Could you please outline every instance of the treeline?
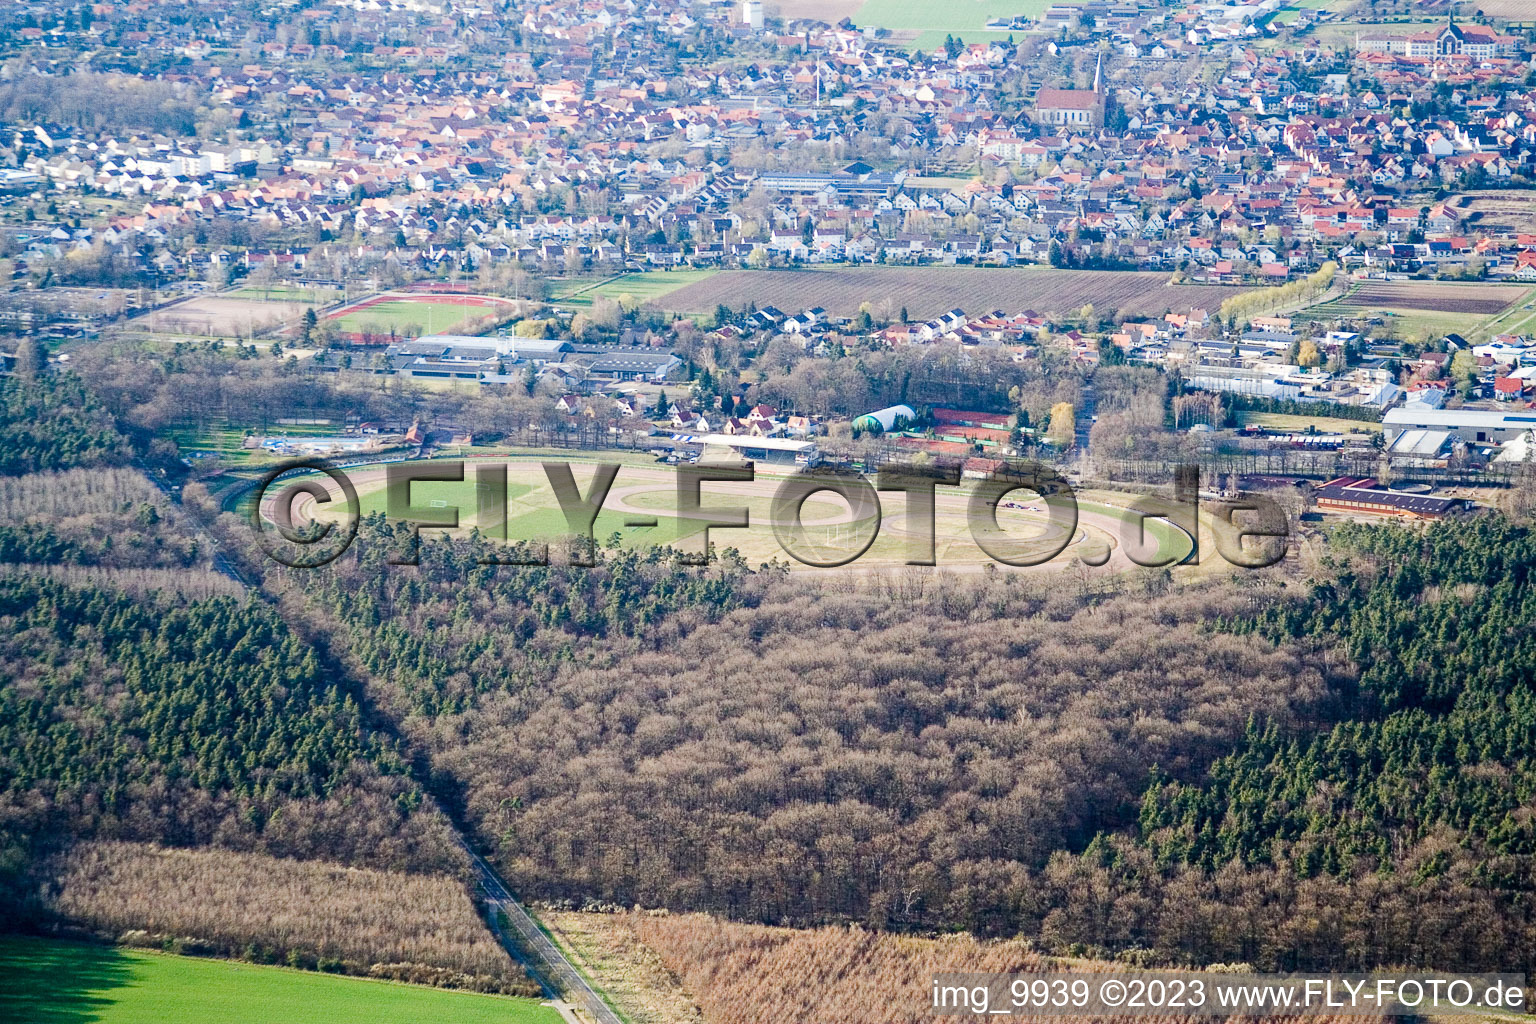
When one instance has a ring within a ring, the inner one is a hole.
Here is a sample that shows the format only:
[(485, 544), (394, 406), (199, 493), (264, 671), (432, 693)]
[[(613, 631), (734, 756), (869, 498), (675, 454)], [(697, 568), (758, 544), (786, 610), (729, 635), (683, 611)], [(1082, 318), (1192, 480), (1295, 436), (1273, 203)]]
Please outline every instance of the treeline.
[[(605, 638), (631, 638), (664, 624), (670, 630), (689, 629), (735, 606), (755, 600), (756, 587), (742, 562), (729, 556), (706, 571), (686, 567), (668, 550), (651, 548), (632, 551), (599, 548), (599, 564), (591, 568), (567, 564), (495, 568), (481, 563), (489, 558), (508, 558), (509, 548), (476, 538), (421, 540), (418, 569), (391, 567), (389, 561), (409, 550), (410, 529), (374, 513), (361, 524), (359, 538), (346, 558), (319, 572), (291, 572), (275, 587), (302, 587), (311, 613), (341, 635), (362, 676), (383, 684), (376, 699), (402, 716), (435, 716), (465, 711), (484, 693), (521, 691), (545, 678), (555, 665), (584, 656), (583, 646)], [(685, 609), (687, 619), (669, 622), (668, 616)]]
[(1062, 940), (1143, 944), (1193, 959), (1237, 957), (1276, 967), (1351, 969), (1383, 964), (1431, 965), (1442, 969), (1529, 969), (1536, 961), (1536, 833), (1528, 811), (1536, 783), (1536, 538), (1527, 527), (1491, 516), (1414, 530), (1345, 526), (1333, 535), (1337, 566), (1304, 602), (1273, 607), (1252, 618), (1232, 618), (1226, 628), (1331, 651), (1330, 687), (1348, 715), (1320, 733), (1257, 720), (1198, 783), (1155, 777), (1143, 800), (1134, 836), (1099, 838), (1076, 863), (1058, 862), (1054, 932)]
[(0, 477), (0, 563), (91, 566), (115, 568), (188, 568), (206, 563), (208, 554), (194, 535), (178, 527), (181, 513), (141, 472), (126, 468), (100, 468)]
[(481, 437), (512, 433), (534, 423), (549, 429), (567, 425), (570, 418), (556, 409), (553, 395), (530, 395), (519, 385), (502, 392), (436, 392), (411, 379), (376, 375), (367, 370), (376, 356), (357, 355), (352, 371), (322, 372), (309, 362), (240, 357), (234, 347), (180, 346), (172, 355), (129, 342), (105, 342), (78, 354), (75, 365), (103, 406), (130, 429), (163, 435), (169, 429), (188, 429), (200, 432), (227, 425), (261, 431), (282, 429), (284, 419), (329, 419), (340, 425), (350, 417), (408, 425), (415, 419), (471, 425)]
[(1307, 303), (1326, 291), (1332, 286), (1339, 269), (1337, 264), (1330, 261), (1308, 276), (1279, 285), (1244, 292), (1223, 301), (1218, 315), (1229, 323), (1248, 323), (1254, 316), (1283, 307)]
[(831, 358), (809, 356), (789, 343), (771, 343), (757, 364), (763, 376), (748, 398), (809, 414), (853, 416), (894, 404), (941, 406), (1010, 413), (1022, 407), (1030, 414), (1030, 423), (1043, 423), (1052, 405), (1059, 401), (1076, 401), (1079, 376), (1068, 360), (1054, 352), (1044, 353), (1041, 359), (1016, 361), (1005, 350), (945, 344), (907, 346), (849, 353)]
[(46, 866), (41, 903), (66, 926), (88, 928), (107, 940), (166, 947), (179, 951), (482, 991), (535, 995), (540, 992), (491, 937), (460, 880), (443, 875), (387, 872), (318, 861), (294, 861), (221, 850), (178, 850), (137, 843), (95, 842), (78, 845)]
[(243, 599), (248, 595), (245, 587), (225, 573), (209, 567), (198, 567), (186, 569), (150, 568), (122, 568), (100, 565), (48, 564), (28, 563), (0, 564), (0, 574), (41, 576), (77, 587), (106, 587), (138, 598), (158, 601), (169, 599), (197, 600), (222, 596)]
[(0, 377), (0, 476), (11, 476), (81, 466), (126, 464), (134, 454), (130, 441), (118, 431), (112, 416), (85, 388), (79, 378), (70, 373), (29, 377)]
[(1268, 398), (1237, 393), (1229, 393), (1224, 396), (1226, 401), (1227, 417), (1219, 426), (1238, 426), (1237, 412), (1254, 411), (1266, 413), (1349, 419), (1378, 424), (1381, 420), (1381, 410), (1373, 407), (1330, 402), (1308, 402), (1296, 400)]
[(1170, 429), (1180, 424), (1170, 421), (1169, 408), (1170, 381), (1160, 371), (1147, 367), (1101, 365), (1093, 377), (1098, 399), (1094, 421), (1090, 429), (1090, 448), (1096, 466), (1113, 467), (1115, 459), (1162, 459), (1172, 462), (1198, 450), (1200, 439), (1180, 430)]
[(110, 134), (150, 132), (187, 137), (195, 133), (198, 96), (189, 86), (124, 74), (77, 72), (65, 75), (17, 76), (0, 84), (0, 119), (14, 123), (59, 122), (73, 127)]
[[(65, 841), (95, 836), (262, 850), (283, 856), (324, 857), (383, 867), (457, 869), (462, 866), (439, 815), (430, 809), (392, 744), (365, 729), (356, 696), (268, 607), (223, 597), (189, 602), (154, 595), (134, 597), (102, 585), (73, 585), (36, 575), (0, 576), (0, 842), (8, 869), (24, 869), (29, 858)], [(7, 880), (14, 899), (19, 878), (14, 873)]]

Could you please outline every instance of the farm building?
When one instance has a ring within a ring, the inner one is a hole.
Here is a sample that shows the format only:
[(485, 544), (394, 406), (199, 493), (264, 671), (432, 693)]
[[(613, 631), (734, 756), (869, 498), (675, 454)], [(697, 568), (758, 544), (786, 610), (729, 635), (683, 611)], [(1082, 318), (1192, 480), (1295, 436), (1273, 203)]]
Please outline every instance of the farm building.
[(1377, 487), (1375, 479), (1346, 477), (1333, 480), (1317, 488), (1315, 495), (1317, 506), (1323, 510), (1393, 516), (1418, 519), (1438, 519), (1459, 510), (1465, 504), (1459, 499), (1401, 492)]
[(565, 353), (571, 352), (573, 347), (570, 342), (559, 339), (539, 339), (518, 337), (510, 339), (512, 351), (518, 361), (541, 365), (548, 362), (561, 362)]
[(1387, 448), (1388, 453), (1395, 458), (1429, 461), (1439, 460), (1448, 453), (1452, 446), (1450, 431), (1440, 430), (1407, 430), (1397, 435), (1390, 443)]
[(1218, 368), (1200, 366), (1201, 374), (1188, 378), (1188, 385), (1198, 389), (1242, 394), (1274, 399), (1298, 400), (1302, 392), (1298, 385), (1286, 383), (1276, 375), (1276, 371), (1282, 371), (1288, 368), (1271, 366), (1255, 368), (1256, 373), (1236, 373), (1218, 376), (1211, 371)]
[(1395, 441), (1398, 436), (1407, 431), (1446, 431), (1466, 442), (1499, 444), (1512, 440), (1536, 426), (1536, 411), (1514, 411), (1508, 412), (1462, 409), (1452, 410), (1427, 408), (1423, 403), (1411, 403), (1388, 411), (1382, 419), (1388, 442)]

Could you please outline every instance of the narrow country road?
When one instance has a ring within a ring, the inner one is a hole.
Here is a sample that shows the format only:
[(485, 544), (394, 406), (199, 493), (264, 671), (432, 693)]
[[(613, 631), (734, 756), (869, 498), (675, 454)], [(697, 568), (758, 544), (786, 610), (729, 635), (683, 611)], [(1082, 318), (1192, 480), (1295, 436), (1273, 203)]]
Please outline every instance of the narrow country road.
[(165, 480), (151, 471), (143, 459), (135, 458), (135, 462), (142, 474), (159, 490), (164, 494), (195, 533), (197, 540), (211, 552), (211, 565), (213, 570), (222, 574), (248, 589), (252, 586), (236, 564), (225, 553), (222, 547), (205, 526), (200, 518), (182, 506), (180, 494)]
[(1074, 441), (1080, 462), (1086, 462), (1089, 454), (1091, 429), (1095, 420), (1097, 397), (1091, 373), (1080, 392), (1081, 408), (1077, 410), (1075, 420), (1075, 434)]
[[(460, 842), (476, 870), (493, 930), (512, 955), (536, 974), (550, 997), (567, 1000), (584, 1012), (587, 1018), (603, 1024), (625, 1024), (622, 1020), (547, 936), (507, 888), (493, 868), (460, 838)], [(503, 913), (515, 936), (505, 935), (499, 918)]]

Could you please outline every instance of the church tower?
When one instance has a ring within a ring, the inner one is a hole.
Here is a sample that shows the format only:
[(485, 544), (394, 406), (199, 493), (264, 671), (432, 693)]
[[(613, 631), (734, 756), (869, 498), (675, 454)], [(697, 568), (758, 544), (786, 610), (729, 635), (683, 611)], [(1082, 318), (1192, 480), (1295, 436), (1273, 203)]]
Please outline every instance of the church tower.
[(1103, 128), (1106, 120), (1107, 105), (1102, 78), (1103, 56), (1102, 50), (1098, 55), (1093, 84), (1094, 104), (1095, 102), (1094, 120), (1097, 127)]

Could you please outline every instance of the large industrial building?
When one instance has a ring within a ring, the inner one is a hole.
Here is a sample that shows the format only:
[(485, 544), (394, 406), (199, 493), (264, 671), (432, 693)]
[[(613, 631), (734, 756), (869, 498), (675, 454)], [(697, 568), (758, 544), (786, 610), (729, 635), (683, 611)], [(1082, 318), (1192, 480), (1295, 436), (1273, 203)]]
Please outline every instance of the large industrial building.
[(1464, 409), (1433, 409), (1422, 403), (1410, 403), (1388, 411), (1383, 418), (1383, 425), (1389, 444), (1406, 432), (1421, 431), (1446, 434), (1447, 438), (1469, 443), (1502, 444), (1513, 440), (1536, 427), (1536, 410), (1512, 411), (1508, 412)]

